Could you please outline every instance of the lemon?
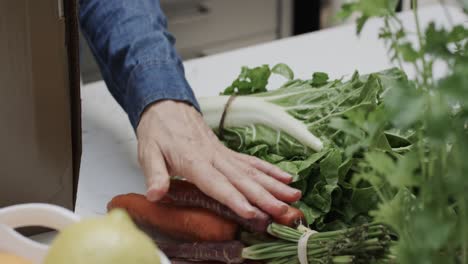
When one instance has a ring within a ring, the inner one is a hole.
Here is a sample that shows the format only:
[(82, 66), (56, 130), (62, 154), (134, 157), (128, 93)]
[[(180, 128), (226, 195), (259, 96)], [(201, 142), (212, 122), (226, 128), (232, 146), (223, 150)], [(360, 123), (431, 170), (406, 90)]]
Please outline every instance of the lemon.
[(44, 264), (128, 264), (132, 263), (145, 264), (160, 264), (160, 259), (157, 247), (152, 240), (136, 227), (126, 212), (120, 209), (112, 210), (106, 217), (84, 220), (65, 229), (60, 233), (53, 242), (45, 259)]

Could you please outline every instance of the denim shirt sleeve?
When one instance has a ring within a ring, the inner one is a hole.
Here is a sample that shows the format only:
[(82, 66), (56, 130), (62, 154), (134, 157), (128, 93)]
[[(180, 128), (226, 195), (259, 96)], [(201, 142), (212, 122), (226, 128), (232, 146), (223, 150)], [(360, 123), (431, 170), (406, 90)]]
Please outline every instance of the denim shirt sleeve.
[(83, 35), (87, 40), (91, 50), (96, 59), (108, 88), (113, 96), (127, 113), (134, 130), (138, 125), (141, 114), (149, 104), (160, 100), (169, 99), (186, 102), (200, 110), (193, 92), (185, 78), (183, 66), (180, 58), (174, 48), (174, 38), (168, 33), (166, 19), (160, 7), (159, 0), (80, 0), (80, 23)]

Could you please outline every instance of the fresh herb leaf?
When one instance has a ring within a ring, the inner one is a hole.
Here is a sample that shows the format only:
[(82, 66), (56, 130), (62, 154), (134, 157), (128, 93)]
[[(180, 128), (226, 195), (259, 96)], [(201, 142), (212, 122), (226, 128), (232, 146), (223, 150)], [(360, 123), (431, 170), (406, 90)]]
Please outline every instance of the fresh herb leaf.
[(252, 94), (266, 91), (266, 87), (268, 83), (268, 80), (271, 74), (270, 68), (266, 65), (253, 68), (243, 67), (239, 76), (230, 86), (225, 89), (222, 95), (228, 95), (237, 94), (241, 95)]
[(329, 77), (327, 73), (321, 72), (314, 72), (312, 76), (312, 80), (311, 84), (316, 87), (318, 86), (322, 86), (328, 83)]
[(294, 78), (294, 74), (292, 70), (286, 64), (282, 63), (276, 65), (272, 68), (271, 72), (274, 73), (281, 75), (287, 79), (289, 80), (293, 80)]

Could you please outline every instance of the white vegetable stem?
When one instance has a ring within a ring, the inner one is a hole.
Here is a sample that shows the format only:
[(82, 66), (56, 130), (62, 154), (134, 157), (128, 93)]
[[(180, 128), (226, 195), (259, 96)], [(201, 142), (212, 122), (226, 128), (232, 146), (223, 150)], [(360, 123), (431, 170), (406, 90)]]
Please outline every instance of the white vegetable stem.
[[(323, 147), (321, 140), (311, 133), (305, 124), (288, 114), (285, 108), (266, 101), (267, 97), (237, 96), (232, 102), (227, 111), (224, 122), (224, 127), (237, 127), (257, 124), (261, 124), (280, 131), (284, 132), (293, 137), (306, 146), (316, 151), (320, 151)], [(214, 96), (212, 97), (203, 97), (198, 99), (205, 120), (211, 128), (218, 128), (226, 104), (230, 96)]]

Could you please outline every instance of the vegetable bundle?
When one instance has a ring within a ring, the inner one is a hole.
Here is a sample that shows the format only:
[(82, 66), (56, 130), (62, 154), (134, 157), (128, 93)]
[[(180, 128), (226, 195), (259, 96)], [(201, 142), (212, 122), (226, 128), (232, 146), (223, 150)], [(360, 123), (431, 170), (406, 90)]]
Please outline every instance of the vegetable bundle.
[[(268, 263), (299, 263), (297, 255), (301, 242), (302, 236), (312, 231), (302, 225), (294, 228), (268, 221), (267, 229), (256, 233), (246, 232), (237, 240), (238, 225), (228, 219), (234, 220), (249, 230), (252, 225), (245, 222), (257, 223), (266, 220), (262, 218), (250, 220), (241, 219), (237, 216), (233, 217), (233, 212), (228, 209), (221, 211), (224, 206), (206, 196), (197, 189), (191, 187), (188, 183), (176, 180), (172, 182), (171, 186), (178, 186), (161, 202), (150, 202), (143, 195), (135, 194), (127, 194), (114, 197), (108, 204), (109, 211), (116, 208), (125, 209), (140, 228), (157, 241), (158, 236), (152, 236), (156, 230), (180, 241), (176, 242), (157, 242), (160, 249), (169, 257), (181, 261), (211, 261), (219, 263), (245, 263), (249, 260), (256, 260)], [(333, 263), (348, 263), (391, 258), (387, 247), (391, 240), (387, 228), (381, 225), (370, 224), (346, 229), (312, 234), (307, 241), (303, 241), (304, 255), (310, 262)], [(280, 222), (289, 222), (293, 226), (292, 216), (296, 216), (297, 221), (301, 219), (302, 213), (291, 213), (273, 221)], [(246, 248), (244, 244), (253, 244)]]
[[(376, 191), (370, 184), (353, 180), (357, 163), (362, 159), (363, 153), (369, 149), (400, 152), (411, 144), (408, 138), (393, 131), (386, 127), (376, 127), (366, 119), (369, 114), (378, 111), (383, 100), (383, 95), (398, 82), (407, 82), (405, 74), (399, 70), (393, 69), (363, 76), (355, 72), (349, 80), (329, 80), (326, 73), (314, 73), (310, 80), (291, 79), (278, 89), (265, 92), (267, 81), (271, 73), (287, 73), (286, 77), (293, 78), (292, 71), (285, 64), (279, 64), (271, 69), (266, 65), (251, 69), (244, 67), (238, 79), (224, 91), (223, 96), (202, 98), (199, 101), (206, 120), (216, 131), (224, 111), (225, 113), (223, 140), (226, 145), (237, 151), (256, 156), (275, 164), (295, 177), (293, 186), (302, 190), (303, 199), (295, 205), (304, 212), (308, 223), (318, 230), (333, 230), (355, 224), (365, 223), (369, 221), (368, 212), (375, 207), (378, 200)], [(225, 107), (228, 95), (238, 94), (226, 110)], [(371, 138), (367, 137), (371, 132), (375, 136)], [(305, 134), (313, 136), (308, 138)]]
[(257, 243), (243, 250), (243, 255), (245, 259), (265, 260), (270, 264), (296, 264), (307, 262), (308, 263), (367, 263), (378, 260), (382, 262), (390, 261), (394, 258), (388, 251), (389, 245), (392, 239), (388, 230), (385, 226), (377, 224), (362, 225), (357, 227), (319, 233), (313, 233), (308, 240), (303, 242), (305, 246), (304, 259), (301, 263), (299, 258), (301, 243), (301, 239), (309, 230), (303, 226), (295, 229), (273, 223), (268, 230), (269, 234), (278, 239), (270, 242)]

